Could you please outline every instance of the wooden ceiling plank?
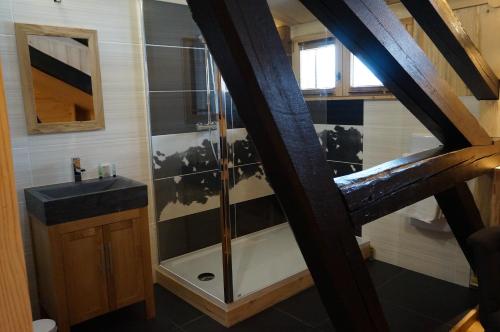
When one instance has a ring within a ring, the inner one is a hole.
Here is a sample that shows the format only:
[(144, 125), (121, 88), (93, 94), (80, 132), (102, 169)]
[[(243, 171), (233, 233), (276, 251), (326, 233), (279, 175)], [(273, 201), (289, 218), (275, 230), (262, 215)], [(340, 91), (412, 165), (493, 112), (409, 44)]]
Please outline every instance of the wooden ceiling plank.
[(388, 327), (370, 277), (362, 258), (344, 202), (333, 181), (329, 181), (332, 177), (316, 134), (310, 115), (287, 58), (283, 50), (270, 12), (265, 0), (188, 0), (194, 19), (200, 28), (243, 120), (259, 152), (271, 184), (282, 204), (303, 255), (319, 290), (324, 304), (336, 328), (347, 331), (388, 331)]
[(482, 100), (497, 100), (499, 96), (499, 79), (482, 56), (479, 51), (465, 31), (457, 16), (456, 16), (446, 0), (403, 0), (401, 1), (415, 19), (472, 92), (477, 99)]
[(474, 145), (491, 145), (492, 140), (444, 80), (440, 78), (436, 70), (424, 53), (390, 10), (384, 0), (300, 0), (347, 48), (361, 59), (378, 77), (391, 92), (437, 137), (445, 146), (459, 148)]

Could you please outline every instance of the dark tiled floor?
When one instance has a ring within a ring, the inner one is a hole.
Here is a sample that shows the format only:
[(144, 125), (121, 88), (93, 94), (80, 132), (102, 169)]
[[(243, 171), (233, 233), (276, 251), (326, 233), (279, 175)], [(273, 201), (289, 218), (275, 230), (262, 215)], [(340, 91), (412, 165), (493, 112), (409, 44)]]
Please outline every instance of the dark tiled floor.
[[(316, 288), (309, 289), (229, 329), (225, 328), (172, 294), (156, 285), (157, 316), (155, 320), (145, 321), (143, 304), (138, 304), (75, 326), (72, 332), (170, 332), (217, 332), (221, 331), (246, 332), (303, 332), (329, 332), (335, 331), (322, 305)], [(375, 285), (392, 331), (410, 332), (415, 331), (449, 331), (450, 327), (470, 308), (474, 307), (477, 302), (475, 291), (432, 278), (387, 264), (375, 261), (368, 263), (369, 270)]]

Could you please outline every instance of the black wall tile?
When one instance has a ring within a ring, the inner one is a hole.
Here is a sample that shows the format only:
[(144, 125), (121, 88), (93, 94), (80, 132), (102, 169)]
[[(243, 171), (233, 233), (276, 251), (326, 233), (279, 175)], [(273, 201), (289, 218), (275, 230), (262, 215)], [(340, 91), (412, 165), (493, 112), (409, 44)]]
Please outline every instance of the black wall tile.
[(159, 255), (160, 261), (181, 255), (213, 245), (221, 242), (220, 238), (219, 215), (219, 208), (210, 210), (162, 222), (157, 224), (158, 234)]
[(238, 113), (236, 105), (232, 99), (231, 100), (231, 116), (232, 120), (229, 127), (227, 128), (243, 128), (245, 127)]
[(363, 100), (317, 100), (313, 101), (307, 101), (308, 106), (314, 123), (323, 124), (357, 125), (363, 125)]
[(146, 43), (150, 44), (176, 46), (184, 46), (188, 43), (197, 47), (204, 47), (201, 37), (201, 32), (193, 20), (188, 6), (170, 3), (154, 0), (144, 0), (144, 23)]
[[(150, 103), (151, 131), (153, 136), (188, 132), (192, 132), (196, 131), (196, 123), (207, 123), (207, 92), (159, 92), (157, 93), (150, 93)], [(215, 114), (213, 121), (217, 120)]]
[(239, 237), (265, 229), (282, 223), (287, 222), (286, 218), (275, 195), (272, 195), (255, 199), (240, 203), (234, 204), (236, 217), (235, 226), (235, 232), (237, 237)]
[(201, 49), (179, 48), (151, 46), (147, 46), (146, 50), (147, 54), (149, 85), (150, 92), (151, 91), (207, 90), (206, 82), (205, 59), (205, 50)]
[(362, 171), (362, 165), (358, 164), (345, 163), (332, 161), (328, 161), (328, 165), (329, 165), (333, 173), (334, 177), (339, 177), (343, 176)]
[(313, 123), (318, 124), (327, 124), (327, 101), (325, 100), (319, 100), (317, 101), (307, 101), (306, 103), (310, 111)]
[(327, 124), (353, 125), (363, 125), (363, 100), (329, 100), (327, 103)]

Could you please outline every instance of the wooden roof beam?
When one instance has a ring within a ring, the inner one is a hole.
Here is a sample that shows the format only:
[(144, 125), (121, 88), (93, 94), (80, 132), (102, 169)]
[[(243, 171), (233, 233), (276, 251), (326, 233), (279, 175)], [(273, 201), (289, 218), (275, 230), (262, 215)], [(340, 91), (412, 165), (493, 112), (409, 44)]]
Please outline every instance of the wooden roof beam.
[(222, 74), (240, 115), (258, 150), (270, 182), (284, 209), (298, 244), (321, 295), (325, 307), (337, 329), (343, 331), (389, 331), (372, 282), (362, 258), (342, 196), (333, 181), (328, 181), (332, 174), (326, 161), (305, 102), (281, 43), (266, 1), (262, 0), (188, 0), (194, 19), (202, 31), (208, 46)]
[(423, 52), (383, 0), (300, 0), (304, 5), (352, 52), (365, 62), (391, 92), (439, 139), (445, 146), (459, 148), (471, 145), (489, 145), (493, 141), (444, 80), (440, 78), (436, 70)]
[(496, 100), (499, 96), (499, 79), (482, 56), (479, 51), (465, 31), (460, 21), (451, 8), (446, 0), (400, 0), (441, 52), (472, 92), (477, 99), (484, 100)]
[(472, 179), (489, 172), (500, 164), (500, 143), (493, 145), (472, 147), (447, 153), (443, 147), (426, 151), (380, 165), (365, 171), (334, 179), (343, 195), (349, 210), (353, 223), (357, 225), (365, 224), (398, 210), (404, 207), (441, 192), (461, 183)]

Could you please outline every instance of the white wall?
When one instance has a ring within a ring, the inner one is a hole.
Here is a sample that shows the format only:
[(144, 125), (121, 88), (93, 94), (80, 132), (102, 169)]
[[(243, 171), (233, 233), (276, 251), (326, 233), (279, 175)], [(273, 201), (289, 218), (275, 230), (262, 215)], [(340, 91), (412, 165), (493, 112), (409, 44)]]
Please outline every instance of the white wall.
[[(469, 284), (470, 271), (469, 266), (461, 250), (452, 233), (440, 233), (418, 229), (408, 223), (407, 218), (399, 211), (369, 224), (363, 227), (363, 237), (367, 238), (375, 249), (375, 258), (379, 260), (403, 267), (411, 270), (465, 286)], [(422, 124), (398, 101), (365, 101), (364, 108), (364, 140), (363, 146), (364, 168), (369, 168), (400, 157), (404, 154), (410, 152), (412, 134), (430, 134)], [(473, 97), (462, 97), (461, 99), (473, 114), (477, 117), (479, 113), (479, 102)]]
[[(421, 273), (465, 286), (469, 285), (470, 268), (459, 246), (452, 234), (437, 233), (418, 229), (408, 223), (406, 217), (401, 213), (397, 212), (367, 225), (363, 227), (363, 237), (368, 239), (375, 250), (375, 258), (396, 265)], [(430, 134), (422, 124), (397, 100), (365, 100), (364, 108), (363, 167), (366, 169), (400, 157), (405, 153), (409, 153), (412, 134)], [(465, 104), (483, 124), (487, 124), (487, 129), (491, 136), (498, 136), (499, 124), (495, 125), (500, 115), (497, 101), (491, 102), (479, 102), (473, 97), (461, 97)], [(492, 21), (500, 16), (500, 8), (492, 9), (487, 4), (477, 8), (481, 21), (482, 32), (479, 36), (488, 35), (493, 27)], [(326, 32), (325, 28), (318, 22), (312, 22), (291, 27), (292, 39), (301, 36)], [(500, 51), (494, 46), (486, 47), (486, 43), (480, 44), (492, 64), (498, 62)], [(401, 16), (408, 15), (405, 9), (401, 9), (397, 14)], [(294, 59), (294, 68), (298, 68), (297, 59)], [(489, 40), (487, 45), (496, 45), (491, 40)]]
[[(88, 169), (85, 178), (97, 178), (97, 165), (101, 162), (116, 162), (118, 174), (151, 184), (149, 156), (146, 103), (144, 80), (143, 49), (141, 33), (141, 0), (63, 0), (61, 5), (49, 0), (0, 0), (0, 57), (2, 62), (7, 96), (16, 178), (18, 189), (23, 232), (31, 290), (36, 314), (35, 277), (28, 223), (26, 216), (23, 189), (27, 187), (72, 181), (70, 158), (74, 156), (82, 157), (82, 167)], [(13, 22), (30, 23), (96, 29), (98, 33), (106, 129), (92, 132), (28, 136), (26, 130)]]

